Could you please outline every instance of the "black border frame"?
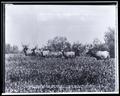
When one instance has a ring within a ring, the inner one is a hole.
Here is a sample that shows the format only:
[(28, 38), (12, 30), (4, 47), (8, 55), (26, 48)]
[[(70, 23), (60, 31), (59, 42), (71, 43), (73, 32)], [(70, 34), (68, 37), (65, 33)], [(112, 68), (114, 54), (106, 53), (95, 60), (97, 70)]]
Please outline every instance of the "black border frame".
[[(118, 5), (119, 8), (119, 6), (118, 1), (2, 1), (1, 4), (1, 34), (0, 32), (1, 36), (1, 47), (2, 45), (1, 50), (1, 78), (2, 76), (1, 81), (2, 86), (1, 90), (2, 88), (1, 92), (2, 91), (1, 93), (5, 93), (5, 4), (9, 4), (20, 5)], [(118, 28), (118, 36), (119, 34), (119, 27)], [(119, 40), (118, 38), (118, 44), (119, 42)], [(118, 45), (118, 49), (119, 48), (119, 44)], [(119, 22), (118, 25), (119, 26)], [(118, 50), (119, 53), (119, 49)], [(119, 65), (118, 66), (119, 68)]]
[(116, 2), (118, 1), (3, 1), (2, 3), (10, 4), (21, 5), (21, 4), (24, 5), (34, 5), (32, 4), (39, 5), (44, 5), (42, 4), (47, 5), (116, 5)]

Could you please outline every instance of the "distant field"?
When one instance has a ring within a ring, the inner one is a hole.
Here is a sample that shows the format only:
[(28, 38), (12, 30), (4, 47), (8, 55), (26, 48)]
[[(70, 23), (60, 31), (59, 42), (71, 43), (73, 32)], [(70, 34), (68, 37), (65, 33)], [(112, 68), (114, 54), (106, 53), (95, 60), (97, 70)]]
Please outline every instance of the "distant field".
[(106, 60), (97, 60), (91, 57), (86, 57), (82, 56), (71, 59), (57, 58), (46, 58), (30, 56), (25, 56), (21, 54), (6, 54), (5, 57), (5, 92), (11, 92), (15, 93), (17, 92), (21, 93), (32, 92), (32, 93), (37, 92), (102, 92), (111, 92), (115, 90), (115, 66), (114, 59)]

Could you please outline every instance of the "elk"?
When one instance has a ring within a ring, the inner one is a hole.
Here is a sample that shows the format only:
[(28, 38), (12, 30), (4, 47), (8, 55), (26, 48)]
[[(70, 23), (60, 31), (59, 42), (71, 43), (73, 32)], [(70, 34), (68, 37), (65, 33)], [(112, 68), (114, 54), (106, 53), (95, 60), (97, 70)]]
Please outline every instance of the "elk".
[(35, 51), (37, 47), (31, 49), (27, 47), (30, 45), (23, 45), (22, 43), (23, 49), (23, 53), (24, 51), (25, 56), (32, 56), (36, 55), (35, 52)]
[(54, 52), (47, 50), (42, 51), (44, 50), (40, 50), (41, 52), (42, 57), (62, 57), (62, 52), (58, 51), (59, 52)]
[(49, 54), (49, 50), (41, 50), (42, 57), (49, 57), (50, 53)]
[(22, 45), (23, 47), (23, 51), (26, 57), (27, 55), (28, 45)]
[(63, 57), (64, 56), (66, 59), (71, 58), (77, 57), (75, 55), (75, 52), (73, 51), (64, 52), (64, 50), (62, 50)]
[(35, 52), (37, 48), (38, 47), (34, 46), (36, 47), (31, 49), (33, 57), (34, 56), (36, 55), (36, 52)]
[(110, 55), (108, 51), (97, 51), (96, 54), (98, 56), (102, 59), (109, 59), (110, 57)]
[(50, 52), (51, 56), (54, 57), (62, 57), (62, 52), (58, 51), (59, 52)]
[(107, 51), (96, 51), (92, 49), (88, 49), (90, 50), (87, 50), (86, 54), (92, 57), (94, 57), (98, 60), (102, 59), (106, 59), (110, 58), (109, 52)]
[(36, 49), (35, 52), (36, 56), (42, 56), (41, 49)]

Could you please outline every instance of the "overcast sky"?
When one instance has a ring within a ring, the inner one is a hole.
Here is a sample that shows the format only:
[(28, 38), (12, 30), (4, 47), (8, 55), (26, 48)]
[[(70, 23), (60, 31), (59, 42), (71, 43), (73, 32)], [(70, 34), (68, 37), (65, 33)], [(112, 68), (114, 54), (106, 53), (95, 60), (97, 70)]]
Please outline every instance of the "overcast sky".
[(48, 40), (53, 38), (56, 36), (64, 36), (72, 43), (78, 41), (84, 44), (85, 43), (90, 43), (96, 38), (97, 38), (103, 42), (104, 38), (104, 34), (108, 27), (116, 28), (115, 27), (116, 13), (116, 6), (114, 5), (109, 5), (105, 6), (101, 5), (93, 5), (95, 6), (89, 5), (14, 5), (6, 4), (5, 15), (5, 41), (6, 43), (10, 43), (12, 45), (16, 45), (20, 47), (21, 47), (21, 43), (25, 44), (29, 44), (31, 47), (37, 44), (40, 47), (46, 44)]

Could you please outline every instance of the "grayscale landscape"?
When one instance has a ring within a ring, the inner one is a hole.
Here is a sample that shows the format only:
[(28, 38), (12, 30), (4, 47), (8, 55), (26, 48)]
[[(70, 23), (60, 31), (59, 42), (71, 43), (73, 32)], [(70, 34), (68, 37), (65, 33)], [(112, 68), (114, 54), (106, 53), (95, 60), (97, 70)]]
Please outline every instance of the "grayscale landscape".
[(6, 4), (5, 9), (5, 93), (32, 93), (67, 92), (115, 92), (115, 73), (116, 75), (115, 68), (115, 60), (116, 56), (115, 52), (115, 48), (116, 40), (115, 42), (116, 34), (116, 5), (99, 5), (101, 6), (93, 5), (95, 6), (89, 5), (29, 5), (18, 5)]

